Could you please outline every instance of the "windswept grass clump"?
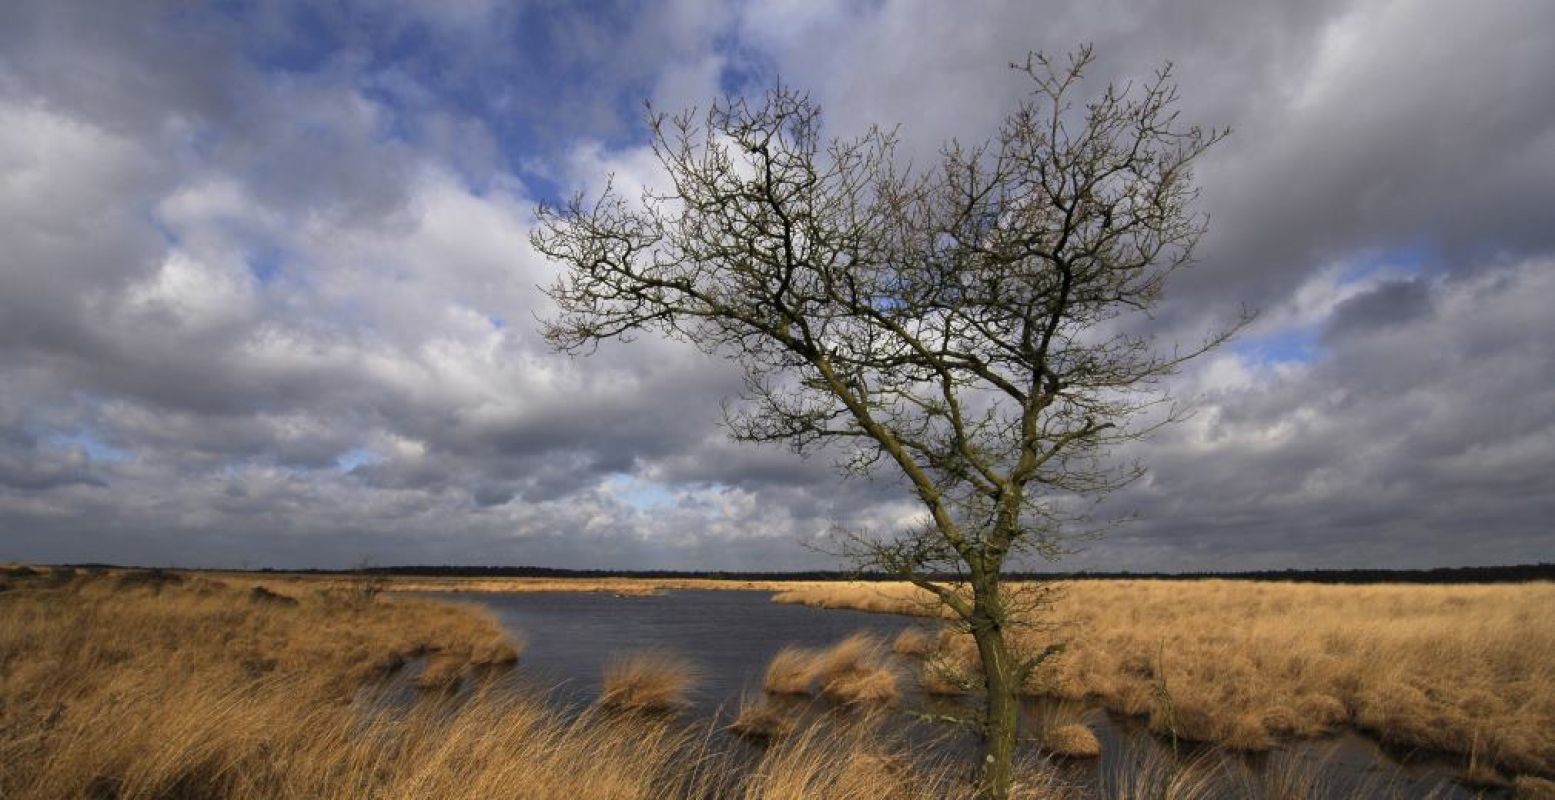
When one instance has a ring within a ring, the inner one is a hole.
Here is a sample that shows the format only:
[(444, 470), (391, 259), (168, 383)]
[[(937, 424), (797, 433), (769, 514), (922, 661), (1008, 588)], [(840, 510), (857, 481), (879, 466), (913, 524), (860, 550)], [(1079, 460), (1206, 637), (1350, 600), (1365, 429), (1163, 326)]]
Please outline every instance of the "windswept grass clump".
[(629, 711), (666, 712), (682, 709), (689, 703), (689, 692), (699, 677), (699, 671), (692, 662), (674, 653), (658, 650), (648, 650), (612, 660), (605, 667), (600, 703), (607, 708)]
[(1081, 723), (1068, 723), (1045, 731), (1041, 739), (1041, 747), (1045, 751), (1064, 758), (1094, 758), (1101, 755), (1101, 744), (1091, 728)]
[(816, 676), (818, 656), (816, 652), (809, 649), (789, 645), (783, 647), (770, 661), (764, 675), (763, 688), (768, 694), (804, 695), (809, 693)]
[(764, 680), (764, 690), (770, 695), (806, 695), (817, 685), (822, 696), (835, 702), (853, 706), (891, 704), (898, 699), (899, 691), (897, 671), (883, 642), (869, 633), (858, 632), (829, 647), (817, 650), (788, 646), (779, 651), (769, 663)]
[(754, 701), (743, 701), (736, 717), (729, 725), (729, 729), (738, 735), (751, 739), (768, 740), (792, 733), (798, 725), (797, 715), (795, 709), (787, 709), (765, 700)]
[(894, 702), (898, 696), (897, 676), (881, 641), (872, 635), (860, 632), (853, 634), (816, 655), (815, 674), (823, 696), (834, 701), (850, 705), (883, 704)]
[(1063, 758), (1077, 759), (1099, 757), (1102, 749), (1101, 743), (1088, 721), (1096, 712), (1079, 704), (1064, 701), (1042, 704), (1034, 721), (1035, 739), (1043, 752)]
[(883, 705), (895, 702), (899, 694), (897, 676), (891, 669), (879, 666), (840, 674), (827, 681), (822, 688), (823, 695), (829, 699), (850, 705)]
[(814, 665), (815, 675), (823, 685), (834, 678), (853, 672), (867, 670), (880, 664), (883, 656), (883, 649), (880, 640), (870, 633), (860, 631), (855, 633), (816, 653)]
[(932, 653), (937, 647), (936, 641), (931, 632), (919, 627), (909, 627), (903, 629), (897, 636), (892, 645), (893, 652), (899, 655), (914, 657), (923, 657)]
[(276, 592), (261, 585), (255, 585), (250, 591), (248, 596), (251, 602), (262, 604), (268, 604), (284, 606), (295, 606), (299, 604), (297, 599), (289, 595)]

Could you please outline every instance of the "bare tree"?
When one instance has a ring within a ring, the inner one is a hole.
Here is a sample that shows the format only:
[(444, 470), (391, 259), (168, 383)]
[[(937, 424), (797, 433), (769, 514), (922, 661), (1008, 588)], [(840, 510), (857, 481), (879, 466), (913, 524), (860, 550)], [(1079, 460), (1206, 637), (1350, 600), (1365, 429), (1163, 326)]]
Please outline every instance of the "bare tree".
[(1179, 126), (1169, 67), (1145, 85), (1107, 89), (1078, 107), (1071, 99), (1093, 54), (1085, 47), (1061, 63), (1033, 53), (1021, 66), (1035, 89), (1003, 122), (996, 137), (977, 146), (947, 145), (934, 168), (916, 171), (898, 164), (893, 131), (875, 128), (855, 139), (822, 139), (820, 109), (806, 96), (779, 85), (758, 102), (727, 98), (705, 113), (651, 114), (654, 153), (667, 174), (670, 188), (627, 199), (609, 186), (600, 195), (541, 210), (533, 246), (568, 269), (548, 291), (560, 310), (543, 331), (554, 347), (573, 353), (650, 329), (732, 359), (745, 371), (744, 401), (725, 409), (736, 440), (786, 443), (801, 454), (841, 442), (843, 469), (864, 474), (886, 462), (903, 476), (926, 510), (922, 527), (879, 538), (851, 537), (861, 564), (891, 571), (933, 593), (975, 637), (986, 679), (984, 788), (989, 797), (1009, 795), (1017, 724), (1016, 694), (1036, 659), (1013, 652), (1005, 632), (1017, 620), (1001, 574), (1024, 555), (1056, 556), (1066, 526), (1085, 515), (1074, 499), (1093, 499), (1129, 481), (1138, 469), (1106, 459), (1110, 446), (1142, 434), (1136, 412), (1165, 401), (1162, 378), (1228, 337), (1235, 324), (1185, 352), (1161, 353), (1132, 316), (1149, 314), (1169, 273), (1187, 264), (1207, 221), (1195, 211), (1191, 163), (1226, 132)]

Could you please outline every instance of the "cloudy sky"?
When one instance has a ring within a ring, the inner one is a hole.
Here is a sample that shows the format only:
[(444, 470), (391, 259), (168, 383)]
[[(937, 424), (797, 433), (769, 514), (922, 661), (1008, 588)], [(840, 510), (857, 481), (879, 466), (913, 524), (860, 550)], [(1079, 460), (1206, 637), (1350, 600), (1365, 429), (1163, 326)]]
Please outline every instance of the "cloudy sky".
[(642, 101), (671, 110), (784, 81), (812, 91), (835, 135), (899, 123), (907, 154), (931, 154), (946, 138), (982, 139), (1028, 88), (1006, 65), (1031, 50), (1096, 44), (1096, 81), (1131, 79), (1174, 61), (1187, 119), (1236, 130), (1197, 170), (1211, 226), (1197, 266), (1170, 285), (1161, 324), (1184, 331), (1251, 306), (1262, 313), (1254, 329), (1182, 375), (1177, 390), (1199, 413), (1132, 451), (1151, 472), (1107, 507), (1139, 518), (1060, 566), (1142, 570), (1469, 565), (1549, 560), (1555, 546), (1555, 5), (1544, 0), (1167, 0), (1099, 2), (504, 2), (477, 0), (186, 3), (11, 0), (0, 5), (0, 559), (261, 567), (415, 563), (530, 564), (577, 567), (780, 569), (834, 565), (800, 546), (836, 523), (882, 529), (914, 513), (893, 481), (839, 480), (827, 460), (729, 443), (718, 425), (721, 399), (740, 388), (730, 365), (669, 342), (641, 341), (575, 360), (549, 352), (535, 332), (555, 270), (528, 247), (535, 205), (615, 174), (628, 183), (655, 180), (641, 125)]

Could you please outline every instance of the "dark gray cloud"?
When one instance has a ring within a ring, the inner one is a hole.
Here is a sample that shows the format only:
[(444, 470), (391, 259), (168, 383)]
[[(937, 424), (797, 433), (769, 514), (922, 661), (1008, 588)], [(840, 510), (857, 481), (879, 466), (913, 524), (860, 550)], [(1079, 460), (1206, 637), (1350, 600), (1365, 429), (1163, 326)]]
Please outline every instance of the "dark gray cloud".
[(1555, 70), (1555, 8), (1546, 3), (1140, 2), (1123, 7), (1046, 3), (747, 4), (685, 0), (651, 6), (487, 3), (258, 3), (238, 10), (181, 3), (13, 2), (0, 13), (0, 558), (190, 564), (536, 563), (566, 566), (784, 568), (828, 563), (798, 545), (837, 524), (881, 528), (902, 524), (916, 511), (896, 480), (840, 480), (825, 459), (729, 443), (718, 428), (720, 402), (741, 385), (728, 364), (667, 341), (645, 340), (577, 360), (549, 353), (534, 331), (554, 269), (526, 245), (535, 201), (614, 172), (623, 187), (657, 180), (639, 140), (636, 99), (673, 109), (775, 76), (814, 91), (837, 134), (900, 123), (906, 154), (923, 161), (945, 138), (981, 139), (1028, 87), (1004, 64), (1035, 47), (1057, 52), (1093, 41), (1101, 58), (1091, 84), (1139, 77), (1173, 60), (1189, 119), (1236, 130), (1199, 167), (1212, 227), (1196, 267), (1171, 286), (1161, 334), (1188, 337), (1246, 303), (1264, 312), (1243, 341), (1182, 375), (1180, 390), (1202, 413), (1131, 452), (1152, 472), (1106, 507), (1140, 515), (1073, 564), (1128, 569), (1493, 563), (1546, 557), (1555, 495), (1555, 316), (1555, 98), (1542, 84)]
[(1417, 319), (1431, 311), (1433, 299), (1430, 284), (1419, 278), (1385, 281), (1367, 292), (1346, 299), (1336, 305), (1324, 330), (1324, 343), (1335, 344), (1352, 335), (1402, 325)]
[(1442, 278), (1432, 283), (1388, 284), (1339, 304), (1336, 322), (1360, 308), (1420, 292), (1404, 316), (1385, 306), (1380, 323), (1339, 328), (1313, 363), (1249, 369), (1227, 358), (1198, 377), (1199, 415), (1135, 454), (1154, 467), (1147, 481), (1114, 500), (1140, 514), (1140, 523), (1090, 556), (1098, 560), (1136, 544), (1159, 549), (1174, 542), (1192, 542), (1195, 549), (1158, 556), (1177, 566), (1254, 563), (1273, 568), (1295, 563), (1340, 567), (1356, 564), (1433, 565), (1447, 563), (1493, 564), (1541, 557), (1555, 536), (1555, 418), (1555, 319), (1547, 311), (1555, 289), (1555, 262), (1544, 260), (1464, 278)]

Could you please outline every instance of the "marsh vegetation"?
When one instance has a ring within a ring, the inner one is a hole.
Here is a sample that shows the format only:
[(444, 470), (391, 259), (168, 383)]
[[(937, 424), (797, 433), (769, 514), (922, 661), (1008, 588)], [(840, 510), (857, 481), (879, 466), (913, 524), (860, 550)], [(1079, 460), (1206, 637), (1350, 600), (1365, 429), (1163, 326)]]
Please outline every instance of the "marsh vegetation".
[[(363, 598), (332, 581), (260, 581), (165, 572), (101, 572), (21, 568), (0, 581), (0, 796), (21, 798), (136, 797), (970, 797), (977, 781), (968, 746), (937, 725), (903, 721), (932, 692), (972, 709), (979, 680), (969, 638), (933, 623), (882, 618), (876, 631), (774, 649), (742, 702), (715, 716), (687, 707), (706, 670), (693, 660), (663, 649), (623, 650), (600, 671), (589, 702), (568, 705), (513, 679), (529, 671), (520, 638), (484, 607), (392, 593)], [(1016, 788), (1021, 797), (1282, 797), (1420, 796), (1420, 784), (1334, 782), (1312, 765), (1281, 758), (1278, 742), (1352, 728), (1401, 742), (1420, 732), (1422, 718), (1440, 738), (1415, 746), (1458, 751), (1478, 779), (1525, 798), (1548, 790), (1548, 719), (1548, 587), (1332, 587), (1108, 582), (1076, 586), (1056, 606), (1064, 614), (1087, 612), (1064, 654), (1027, 689), (1055, 698), (1026, 721)], [(1165, 747), (1095, 763), (1098, 750), (1118, 744), (1100, 733), (1097, 705), (1134, 715), (1166, 739), (1219, 741), (1174, 757)], [(899, 588), (799, 586), (786, 601), (884, 606), (894, 597), (906, 611), (916, 600)], [(1222, 719), (1256, 719), (1273, 757), (1252, 770), (1217, 754), (1247, 744), (1225, 737)], [(1446, 737), (1470, 710), (1478, 710), (1477, 744), (1458, 749)], [(1133, 681), (1168, 692), (1170, 712), (1157, 710), (1155, 693), (1131, 710), (1123, 705)], [(1330, 693), (1336, 702), (1327, 713), (1309, 697)], [(627, 609), (651, 599), (603, 599)]]
[(659, 713), (634, 713), (673, 707), (688, 678), (686, 664), (666, 655), (623, 659), (607, 682), (616, 690), (582, 713), (558, 711), (537, 694), (499, 690), (493, 680), (513, 664), (521, 649), (493, 618), (476, 607), (392, 595), (360, 604), (336, 588), (292, 584), (255, 593), (252, 587), (169, 573), (78, 574), (74, 571), (30, 570), (6, 576), (0, 608), (0, 795), (9, 798), (583, 798), (737, 797), (932, 798), (970, 796), (967, 781), (953, 766), (917, 756), (909, 759), (869, 714), (846, 714), (756, 751), (709, 735), (708, 726)]
[[(1088, 581), (1059, 586), (1048, 615), (1059, 627), (1026, 637), (1017, 646), (1033, 649), (1062, 642), (1063, 655), (1045, 662), (1022, 687), (1025, 694), (1100, 705), (1114, 712), (1143, 718), (1161, 736), (1246, 751), (1265, 751), (1286, 739), (1318, 737), (1353, 728), (1393, 745), (1457, 754), (1478, 776), (1494, 782), (1497, 774), (1555, 775), (1555, 606), (1555, 585), (1340, 586), (1210, 581)], [(938, 605), (908, 584), (818, 583), (792, 588), (775, 596), (776, 602), (916, 615), (937, 613)], [(925, 691), (954, 694), (957, 676), (975, 676), (978, 659), (968, 636), (944, 635), (927, 651), (923, 632), (899, 640), (898, 649), (922, 654)]]

